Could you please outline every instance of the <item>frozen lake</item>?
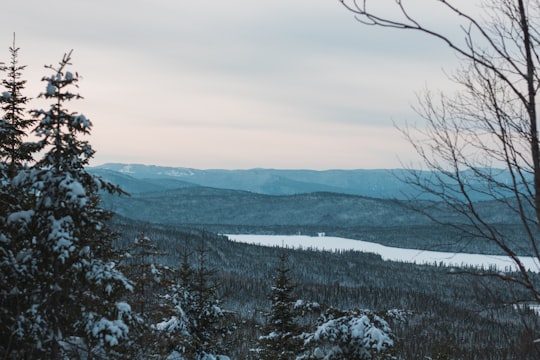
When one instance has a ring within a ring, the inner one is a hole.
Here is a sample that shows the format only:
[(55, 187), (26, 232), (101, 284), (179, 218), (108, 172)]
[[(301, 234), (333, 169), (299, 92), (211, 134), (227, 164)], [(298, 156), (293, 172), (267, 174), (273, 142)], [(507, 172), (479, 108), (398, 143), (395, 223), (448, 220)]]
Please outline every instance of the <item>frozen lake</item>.
[[(290, 248), (309, 248), (328, 251), (335, 251), (350, 250), (373, 253), (381, 255), (384, 260), (407, 262), (421, 264), (425, 264), (442, 263), (449, 266), (463, 267), (468, 266), (484, 267), (485, 268), (494, 266), (501, 271), (507, 271), (515, 269), (514, 265), (506, 256), (500, 256), (476, 254), (429, 251), (391, 247), (364, 241), (328, 236), (314, 237), (299, 235), (231, 235), (227, 234), (228, 238), (233, 241), (264, 246), (284, 246)], [(527, 268), (531, 271), (538, 272), (540, 268), (538, 260), (532, 257), (520, 257), (520, 259)]]

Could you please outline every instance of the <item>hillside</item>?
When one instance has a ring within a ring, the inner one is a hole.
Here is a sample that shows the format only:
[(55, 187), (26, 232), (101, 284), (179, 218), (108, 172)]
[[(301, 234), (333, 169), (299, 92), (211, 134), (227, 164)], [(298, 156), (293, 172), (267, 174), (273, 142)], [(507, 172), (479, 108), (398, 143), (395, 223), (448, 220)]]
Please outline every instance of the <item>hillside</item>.
[[(407, 173), (403, 170), (326, 170), (322, 171), (310, 170), (287, 170), (265, 169), (233, 170), (203, 170), (184, 168), (163, 167), (150, 165), (126, 164), (104, 164), (88, 170), (124, 187), (128, 192), (140, 192), (170, 189), (177, 187), (183, 187), (188, 184), (225, 189), (240, 190), (270, 195), (287, 195), (316, 192), (331, 192), (366, 196), (382, 198), (391, 198), (409, 196), (414, 196), (417, 192), (399, 179)], [(170, 183), (163, 183), (166, 179)]]
[(379, 226), (413, 224), (424, 225), (429, 222), (425, 217), (402, 208), (401, 204), (395, 201), (332, 193), (315, 193), (283, 196), (257, 194), (249, 192), (202, 187), (187, 187), (180, 189), (138, 194), (134, 194), (128, 197), (107, 197), (104, 203), (106, 207), (124, 216), (134, 219), (169, 224), (207, 224), (240, 225), (261, 226), (288, 225), (331, 226), (349, 227), (354, 226)]
[[(289, 170), (267, 169), (227, 170), (204, 170), (176, 167), (165, 167), (150, 165), (128, 164), (106, 164), (90, 168), (89, 171), (123, 187), (127, 192), (134, 193), (168, 190), (198, 185), (197, 186), (246, 191), (269, 195), (288, 195), (318, 192), (329, 192), (363, 196), (375, 198), (405, 200), (410, 199), (437, 200), (432, 196), (407, 183), (407, 179), (411, 177), (411, 171), (402, 169), (370, 170), (361, 169), (353, 170)], [(474, 201), (491, 200), (486, 195), (491, 189), (480, 179), (464, 171), (462, 178), (467, 180), (467, 185), (477, 190), (469, 194)], [(446, 176), (427, 171), (414, 171), (416, 177), (433, 185), (433, 179), (438, 177), (447, 180)], [(492, 169), (494, 177), (501, 183), (512, 182), (510, 174), (502, 170)], [(455, 186), (449, 182), (447, 186)], [(503, 196), (504, 192), (498, 194)]]
[(208, 263), (217, 270), (216, 280), (224, 297), (224, 307), (234, 313), (237, 318), (237, 327), (233, 335), (236, 339), (230, 355), (232, 359), (251, 359), (249, 350), (255, 343), (270, 306), (268, 299), (280, 253), (286, 251), (291, 275), (297, 286), (293, 294), (297, 298), (341, 308), (404, 309), (411, 312), (408, 321), (395, 325), (397, 339), (396, 352), (402, 359), (436, 358), (437, 354), (443, 354), (438, 358), (459, 359), (534, 359), (534, 355), (526, 353), (523, 347), (520, 317), (513, 307), (503, 305), (509, 294), (506, 285), (489, 277), (466, 277), (449, 274), (450, 269), (439, 266), (425, 266), (396, 262), (383, 261), (378, 255), (355, 252), (332, 253), (308, 250), (295, 250), (257, 246), (228, 241), (225, 237), (202, 232), (192, 228), (136, 222), (116, 217), (114, 226), (121, 235), (116, 245), (126, 249), (141, 232), (154, 241), (167, 254), (155, 260), (171, 267), (178, 266), (185, 252), (192, 254), (194, 263), (196, 250), (203, 240), (207, 249)]
[[(477, 239), (463, 239), (456, 229), (434, 223), (421, 213), (410, 209), (418, 206), (446, 223), (462, 223), (463, 219), (439, 203), (424, 201), (401, 201), (332, 193), (314, 193), (283, 196), (257, 194), (244, 191), (228, 190), (195, 186), (189, 186), (178, 189), (144, 193), (135, 193), (130, 196), (103, 196), (103, 206), (122, 216), (139, 221), (172, 225), (187, 225), (222, 233), (315, 234), (322, 231), (332, 235), (365, 240), (398, 247), (432, 250), (500, 254), (500, 250), (488, 242)], [(496, 202), (484, 202), (479, 204), (487, 219), (515, 237), (519, 237), (520, 231), (513, 214)], [(527, 249), (523, 249), (523, 254), (527, 254)]]

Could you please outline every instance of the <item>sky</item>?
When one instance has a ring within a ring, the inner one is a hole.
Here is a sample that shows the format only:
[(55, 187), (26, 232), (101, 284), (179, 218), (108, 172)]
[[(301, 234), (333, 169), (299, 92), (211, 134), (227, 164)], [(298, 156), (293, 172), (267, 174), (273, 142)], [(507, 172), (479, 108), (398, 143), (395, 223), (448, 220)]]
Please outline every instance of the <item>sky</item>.
[[(8, 62), (14, 32), (22, 64), (27, 65), (23, 77), (28, 81), (25, 94), (35, 98), (46, 86), (39, 80), (50, 73), (43, 65), (58, 63), (64, 53), (73, 49), (72, 69), (82, 76), (79, 90), (84, 99), (70, 105), (70, 109), (89, 117), (94, 125), (90, 141), (96, 152), (92, 165), (114, 162), (211, 169), (277, 168), (282, 169), (351, 169), (396, 168), (418, 162), (415, 153), (396, 127), (419, 120), (412, 108), (418, 92), (427, 88), (445, 91), (453, 86), (444, 73), (456, 67), (457, 57), (443, 45), (420, 34), (366, 26), (360, 23), (336, 0), (225, 0), (214, 2), (175, 0), (19, 0), (3, 3), (0, 39), (0, 59)], [(443, 14), (424, 6), (427, 0), (411, 0), (423, 6), (417, 8), (418, 14), (436, 27), (452, 29), (452, 25)], [(395, 1), (379, 0), (383, 4)]]

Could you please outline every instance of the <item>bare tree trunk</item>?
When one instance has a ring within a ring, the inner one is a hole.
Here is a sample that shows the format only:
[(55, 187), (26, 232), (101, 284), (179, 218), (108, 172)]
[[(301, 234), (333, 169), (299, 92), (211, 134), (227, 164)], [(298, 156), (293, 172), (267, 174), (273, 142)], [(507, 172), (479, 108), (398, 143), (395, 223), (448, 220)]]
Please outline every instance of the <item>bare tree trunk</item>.
[(531, 40), (531, 36), (529, 30), (529, 26), (523, 0), (518, 0), (521, 29), (523, 33), (523, 46), (525, 50), (526, 67), (527, 90), (528, 94), (527, 111), (530, 123), (531, 151), (531, 155), (534, 172), (534, 183), (535, 209), (538, 223), (540, 226), (540, 152), (538, 140), (538, 135), (536, 109), (536, 96), (535, 81), (534, 81), (536, 70), (534, 65)]

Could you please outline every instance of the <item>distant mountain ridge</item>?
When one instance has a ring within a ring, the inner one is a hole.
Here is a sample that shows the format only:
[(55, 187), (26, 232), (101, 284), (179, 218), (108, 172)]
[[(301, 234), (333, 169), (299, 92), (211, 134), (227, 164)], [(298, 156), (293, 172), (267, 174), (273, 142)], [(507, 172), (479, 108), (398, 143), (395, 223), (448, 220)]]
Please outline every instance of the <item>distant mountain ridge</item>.
[[(386, 199), (371, 198), (354, 195), (321, 192), (293, 195), (269, 195), (243, 191), (196, 186), (179, 189), (157, 192), (135, 194), (131, 196), (103, 196), (104, 206), (120, 215), (137, 220), (168, 224), (195, 224), (208, 225), (215, 224), (261, 226), (289, 226), (293, 225), (310, 226), (318, 225), (339, 227), (370, 226), (382, 227), (393, 226), (428, 225), (433, 223), (426, 217), (403, 206), (407, 203)], [(441, 218), (450, 219), (446, 208), (432, 208), (432, 212), (439, 214)]]
[(330, 192), (381, 198), (403, 198), (416, 195), (417, 191), (409, 185), (399, 179), (406, 175), (406, 170), (288, 170), (266, 169), (230, 170), (204, 170), (176, 167), (166, 167), (150, 165), (109, 163), (90, 168), (90, 171), (122, 187), (129, 192), (137, 193), (170, 190), (192, 186), (199, 186), (246, 191), (269, 195), (288, 195), (318, 192)]
[[(438, 200), (432, 195), (422, 191), (406, 182), (405, 179), (410, 177), (412, 171), (404, 169), (379, 169), (333, 170), (297, 170), (269, 169), (225, 170), (221, 169), (203, 170), (189, 168), (134, 164), (109, 163), (94, 167), (90, 167), (89, 171), (120, 186), (129, 193), (139, 193), (161, 191), (197, 186), (244, 191), (269, 195), (289, 195), (319, 192), (329, 192), (385, 199), (411, 199)], [(487, 195), (492, 189), (481, 178), (470, 172), (464, 171), (461, 176), (468, 186), (474, 187), (479, 191), (468, 193), (474, 201), (492, 199)], [(503, 170), (491, 169), (500, 184), (512, 182), (510, 174)], [(415, 171), (415, 174), (432, 185), (431, 177), (441, 176), (429, 171)], [(511, 192), (498, 189), (499, 196), (512, 196)]]

